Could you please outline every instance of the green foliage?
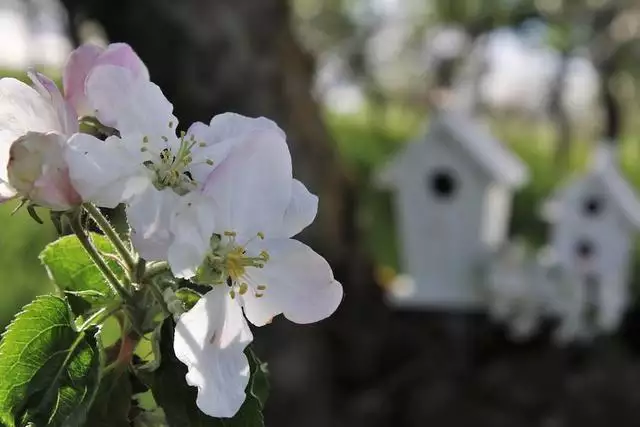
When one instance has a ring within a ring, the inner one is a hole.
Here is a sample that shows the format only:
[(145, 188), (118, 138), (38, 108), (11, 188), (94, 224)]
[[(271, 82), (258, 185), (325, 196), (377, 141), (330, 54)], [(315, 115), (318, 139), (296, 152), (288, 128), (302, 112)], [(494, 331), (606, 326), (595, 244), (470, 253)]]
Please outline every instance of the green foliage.
[[(66, 293), (76, 314), (80, 315), (111, 300), (113, 295), (103, 276), (84, 249), (78, 239), (74, 236), (65, 236), (46, 246), (40, 255), (40, 260), (46, 268), (52, 280), (60, 290)], [(96, 248), (104, 254), (115, 254), (115, 250), (107, 238), (101, 235), (92, 233), (91, 238)], [(107, 264), (121, 279), (125, 274), (119, 263), (112, 259), (107, 259)]]
[(247, 398), (236, 416), (231, 419), (218, 419), (210, 417), (201, 412), (196, 405), (197, 389), (188, 385), (184, 379), (188, 369), (175, 356), (173, 349), (173, 339), (175, 324), (172, 318), (167, 318), (162, 327), (160, 345), (160, 350), (162, 362), (159, 368), (144, 378), (151, 390), (154, 398), (158, 405), (163, 408), (169, 427), (188, 426), (215, 427), (264, 427), (264, 421), (261, 413), (268, 391), (268, 385), (265, 368), (250, 350), (246, 351), (250, 363), (251, 378), (246, 390)]
[(98, 387), (101, 362), (94, 328), (83, 331), (76, 330), (69, 307), (63, 299), (55, 296), (41, 296), (23, 309), (7, 329), (0, 344), (0, 418), (8, 426), (22, 426), (28, 423), (51, 426), (82, 425)]

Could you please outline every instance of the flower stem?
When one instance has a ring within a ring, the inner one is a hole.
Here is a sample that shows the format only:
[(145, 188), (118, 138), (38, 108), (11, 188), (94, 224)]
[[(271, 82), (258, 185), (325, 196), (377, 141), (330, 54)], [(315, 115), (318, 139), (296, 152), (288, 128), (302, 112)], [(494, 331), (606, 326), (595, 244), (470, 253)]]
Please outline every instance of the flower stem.
[(143, 278), (143, 282), (149, 281), (155, 277), (161, 274), (171, 271), (170, 267), (168, 263), (164, 261), (155, 262), (147, 266), (145, 270)]
[(83, 247), (105, 278), (110, 288), (126, 302), (130, 302), (131, 297), (108, 266), (96, 248), (83, 228), (81, 222), (79, 212), (73, 215), (70, 221), (72, 229)]
[(110, 240), (118, 253), (122, 258), (131, 272), (136, 268), (136, 261), (125, 243), (120, 237), (109, 221), (95, 205), (86, 202), (83, 206), (99, 227)]

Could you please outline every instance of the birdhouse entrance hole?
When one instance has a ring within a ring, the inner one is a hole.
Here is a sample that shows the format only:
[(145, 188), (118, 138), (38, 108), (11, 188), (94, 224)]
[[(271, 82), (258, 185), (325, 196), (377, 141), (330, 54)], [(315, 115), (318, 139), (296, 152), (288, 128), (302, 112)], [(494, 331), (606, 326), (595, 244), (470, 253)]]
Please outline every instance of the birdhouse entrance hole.
[(593, 256), (595, 252), (595, 248), (593, 243), (589, 240), (584, 239), (577, 242), (576, 247), (576, 254), (580, 260), (589, 260)]
[(601, 214), (604, 209), (604, 199), (599, 196), (595, 195), (588, 197), (584, 200), (583, 207), (584, 212), (586, 216), (591, 217), (596, 217)]
[(452, 170), (443, 168), (435, 171), (428, 177), (428, 186), (430, 190), (435, 196), (437, 199), (444, 200), (451, 199), (455, 194), (458, 188), (458, 183), (455, 174)]

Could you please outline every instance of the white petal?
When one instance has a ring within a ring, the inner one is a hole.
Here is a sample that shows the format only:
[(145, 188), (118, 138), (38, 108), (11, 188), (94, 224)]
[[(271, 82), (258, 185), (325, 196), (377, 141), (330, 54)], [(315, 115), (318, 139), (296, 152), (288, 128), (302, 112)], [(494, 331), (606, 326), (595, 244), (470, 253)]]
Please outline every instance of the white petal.
[(279, 128), (275, 122), (264, 117), (252, 118), (235, 113), (223, 113), (213, 117), (209, 125), (209, 130), (207, 135), (202, 135), (202, 138), (209, 143), (218, 143), (229, 139), (238, 138), (244, 138), (248, 135), (254, 134), (258, 132), (272, 133), (278, 136), (281, 140), (286, 140), (286, 134)]
[(27, 74), (33, 83), (35, 88), (43, 98), (49, 101), (56, 113), (58, 121), (58, 128), (63, 135), (69, 136), (78, 131), (79, 127), (77, 118), (77, 114), (71, 104), (64, 99), (55, 82), (43, 74), (31, 69)]
[(145, 260), (166, 260), (168, 255), (168, 249), (172, 239), (172, 235), (169, 228), (172, 214), (178, 200), (179, 196), (170, 189), (158, 190), (150, 184), (145, 191), (133, 197), (127, 205), (126, 210), (127, 220), (131, 227), (131, 239), (135, 248)]
[(203, 192), (212, 198), (216, 204), (216, 232), (232, 231), (243, 237), (253, 237), (259, 231), (267, 235), (280, 232), (284, 214), (291, 198), (291, 188), (292, 172), (291, 159), (286, 142), (280, 131), (260, 129), (242, 135), (241, 142), (234, 144), (226, 159), (217, 165), (208, 177)]
[(94, 68), (87, 79), (86, 84), (86, 90), (88, 101), (94, 110), (99, 120), (106, 125), (117, 128), (123, 136), (129, 135), (137, 137), (145, 135), (149, 137), (151, 143), (159, 143), (162, 136), (175, 139), (175, 129), (178, 120), (172, 114), (173, 106), (165, 97), (159, 87), (152, 82), (136, 78), (130, 70), (122, 67), (111, 65), (102, 65)]
[(192, 192), (180, 198), (178, 205), (171, 220), (171, 231), (175, 237), (169, 249), (168, 260), (175, 276), (185, 278), (193, 277), (196, 273), (197, 269), (202, 263), (210, 247), (210, 242), (214, 229), (214, 217), (215, 211), (212, 201), (207, 197), (202, 196), (199, 192)]
[[(296, 323), (306, 324), (319, 321), (329, 316), (336, 310), (342, 299), (343, 293), (341, 284), (334, 279), (331, 268), (325, 260), (306, 245), (291, 239), (267, 239), (260, 245), (268, 251), (270, 259), (262, 269), (254, 268), (248, 269), (247, 274), (252, 290), (243, 296), (245, 313), (248, 319), (257, 327), (269, 323), (274, 316), (281, 313), (288, 319)], [(257, 291), (257, 285), (267, 286), (264, 291)], [(261, 293), (263, 297), (255, 297), (254, 291)]]
[(52, 105), (35, 90), (24, 83), (12, 78), (1, 78), (0, 84), (0, 179), (7, 181), (6, 165), (9, 159), (9, 150), (12, 143), (21, 136), (29, 131), (46, 133), (52, 131), (62, 131), (57, 115)]
[(86, 134), (76, 134), (69, 140), (66, 158), (72, 183), (75, 188), (85, 201), (91, 201), (103, 207), (113, 208), (119, 204), (128, 200), (134, 195), (142, 192), (152, 183), (146, 169), (142, 164), (141, 158), (133, 156), (131, 151), (124, 145), (131, 142), (115, 137), (111, 137), (104, 141)]
[(299, 233), (305, 228), (312, 223), (316, 216), (318, 207), (318, 197), (308, 191), (304, 185), (299, 180), (293, 179), (292, 188), (291, 200), (285, 212), (281, 233), (281, 237), (291, 237)]
[(244, 318), (240, 306), (230, 298), (226, 286), (216, 286), (199, 300), (191, 310), (181, 316), (175, 329), (174, 350), (177, 358), (189, 367), (186, 379), (188, 384), (198, 387), (197, 405), (205, 413), (214, 417), (233, 417), (245, 400), (245, 389), (249, 380), (249, 363), (243, 351), (253, 338)]

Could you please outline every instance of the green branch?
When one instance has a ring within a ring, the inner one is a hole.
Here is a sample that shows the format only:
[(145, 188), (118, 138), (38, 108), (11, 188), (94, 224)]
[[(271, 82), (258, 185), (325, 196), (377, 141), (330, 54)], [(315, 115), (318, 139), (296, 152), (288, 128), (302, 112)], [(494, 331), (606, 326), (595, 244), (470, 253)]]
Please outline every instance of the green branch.
[(136, 267), (136, 262), (130, 250), (108, 220), (96, 206), (90, 203), (85, 203), (83, 206), (105, 235), (112, 243), (114, 247), (127, 266), (128, 270), (133, 272)]
[(80, 218), (80, 211), (74, 213), (70, 219), (71, 227), (83, 247), (105, 278), (110, 288), (126, 302), (131, 302), (131, 297), (106, 263), (82, 226)]

